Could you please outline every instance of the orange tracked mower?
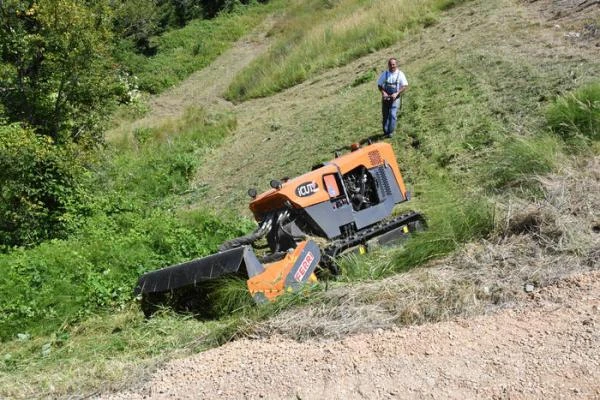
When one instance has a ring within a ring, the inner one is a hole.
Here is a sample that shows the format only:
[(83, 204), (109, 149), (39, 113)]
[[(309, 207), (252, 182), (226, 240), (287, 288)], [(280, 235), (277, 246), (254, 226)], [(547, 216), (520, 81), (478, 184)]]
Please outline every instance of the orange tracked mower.
[[(142, 297), (142, 306), (146, 315), (152, 314), (157, 304), (164, 304), (166, 299), (178, 309), (202, 312), (210, 309), (210, 290), (222, 278), (234, 275), (246, 279), (249, 293), (257, 303), (271, 300), (287, 291), (295, 291), (308, 283), (317, 281), (318, 270), (329, 270), (334, 274), (340, 273), (333, 259), (342, 253), (356, 249), (365, 250), (371, 244), (385, 244), (399, 240), (411, 232), (424, 228), (426, 222), (418, 212), (409, 212), (395, 217), (391, 213), (397, 204), (407, 201), (409, 197), (391, 145), (383, 142), (369, 143), (365, 146), (353, 145), (351, 151), (328, 162), (315, 166), (312, 171), (296, 178), (271, 181), (271, 189), (259, 195), (252, 188), (248, 192), (252, 199), (249, 206), (258, 224), (257, 229), (251, 234), (225, 242), (216, 254), (148, 273), (140, 277), (135, 292)], [(267, 253), (259, 257), (254, 250), (260, 247), (259, 242), (266, 243)]]

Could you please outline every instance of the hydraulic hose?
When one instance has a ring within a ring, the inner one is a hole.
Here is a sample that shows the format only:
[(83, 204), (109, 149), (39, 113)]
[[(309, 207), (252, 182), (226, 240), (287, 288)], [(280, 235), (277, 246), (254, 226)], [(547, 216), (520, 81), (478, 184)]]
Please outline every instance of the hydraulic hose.
[(262, 238), (269, 233), (272, 227), (272, 218), (270, 217), (265, 219), (261, 225), (253, 232), (249, 234), (236, 238), (229, 240), (225, 242), (219, 246), (219, 251), (221, 252), (246, 245), (249, 245)]

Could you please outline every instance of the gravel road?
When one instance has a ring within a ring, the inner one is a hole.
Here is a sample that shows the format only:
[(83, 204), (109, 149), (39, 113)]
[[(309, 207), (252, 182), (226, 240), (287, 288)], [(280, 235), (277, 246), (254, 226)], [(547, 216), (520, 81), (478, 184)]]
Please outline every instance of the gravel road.
[(191, 357), (170, 362), (152, 376), (150, 380), (137, 389), (109, 396), (103, 399), (261, 399), (363, 399), (404, 398), (463, 399), (468, 398), (507, 399), (562, 398), (600, 399), (600, 270), (563, 280), (551, 286), (537, 290), (515, 308), (502, 310), (495, 314), (358, 335), (339, 340), (297, 342), (277, 337), (260, 340), (240, 340)]

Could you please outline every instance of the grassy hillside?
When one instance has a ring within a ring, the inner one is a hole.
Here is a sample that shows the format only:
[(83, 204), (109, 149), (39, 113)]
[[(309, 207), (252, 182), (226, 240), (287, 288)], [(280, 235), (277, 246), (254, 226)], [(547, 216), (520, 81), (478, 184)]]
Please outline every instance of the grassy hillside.
[(150, 58), (123, 47), (118, 54), (120, 61), (130, 69), (135, 78), (135, 86), (145, 92), (156, 94), (178, 83), (192, 73), (207, 66), (234, 42), (257, 26), (266, 16), (282, 6), (281, 1), (274, 1), (265, 5), (257, 3), (249, 6), (241, 6), (232, 12), (222, 14), (210, 20), (193, 20), (184, 28), (170, 31), (160, 36), (155, 38), (153, 45), (157, 48), (157, 53)]
[(439, 11), (463, 2), (463, 0), (400, 1), (392, 3), (381, 1), (372, 2), (368, 4), (355, 0), (345, 0), (333, 2), (311, 1), (299, 1), (291, 2), (281, 23), (273, 28), (273, 34), (277, 36), (277, 42), (266, 55), (259, 58), (234, 80), (227, 93), (228, 99), (241, 100), (269, 95), (302, 82), (329, 68), (341, 66), (350, 61), (377, 50), (389, 46), (406, 35), (409, 30), (415, 27), (433, 24)]
[[(346, 290), (360, 282), (377, 280), (451, 253), (468, 241), (492, 240), (501, 230), (506, 204), (534, 202), (544, 198), (547, 189), (537, 176), (576, 168), (599, 155), (600, 64), (594, 36), (569, 37), (564, 34), (600, 21), (596, 15), (575, 14), (558, 28), (546, 19), (543, 8), (516, 0), (455, 2), (445, 1), (417, 2), (394, 24), (370, 35), (380, 2), (335, 1), (331, 2), (294, 1), (279, 18), (271, 34), (277, 43), (261, 62), (238, 76), (227, 93), (237, 100), (258, 96), (270, 96), (243, 102), (226, 112), (211, 110), (211, 103), (190, 111), (180, 120), (167, 120), (150, 129), (137, 129), (112, 142), (89, 182), (97, 189), (85, 208), (90, 216), (69, 241), (53, 241), (31, 250), (19, 250), (0, 257), (2, 293), (10, 293), (2, 304), (0, 366), (0, 397), (21, 398), (77, 395), (118, 388), (140, 378), (164, 359), (202, 350), (252, 332), (282, 310), (293, 308), (292, 314), (323, 303), (333, 315)], [(390, 55), (398, 56), (410, 83), (397, 135), (391, 140), (414, 198), (409, 207), (424, 211), (431, 228), (399, 249), (343, 261), (344, 278), (316, 288), (312, 297), (292, 296), (263, 308), (253, 307), (241, 281), (225, 286), (220, 301), (221, 317), (210, 322), (165, 313), (145, 322), (130, 292), (139, 273), (213, 251), (217, 244), (252, 227), (236, 214), (245, 214), (247, 187), (267, 188), (269, 179), (306, 172), (314, 163), (331, 158), (333, 149), (379, 132), (379, 102), (374, 81)], [(435, 310), (413, 318), (411, 312), (390, 304), (391, 319), (397, 324), (439, 320), (465, 312), (467, 302), (451, 294), (485, 279), (479, 275), (462, 281), (429, 284), (425, 273), (418, 275), (419, 295), (439, 303)], [(269, 66), (309, 71), (299, 78), (268, 84), (247, 71), (255, 71), (270, 79), (281, 76)], [(485, 304), (511, 300), (508, 293), (483, 294), (483, 290), (466, 290), (464, 297)], [(590, 252), (593, 242), (553, 249), (569, 256)], [(245, 89), (232, 94), (238, 82), (256, 82), (259, 89)], [(399, 288), (396, 301), (403, 302), (416, 293)], [(373, 38), (354, 49), (342, 43), (355, 43), (356, 36)], [(380, 288), (363, 295), (372, 299), (389, 292)], [(272, 61), (273, 51), (286, 56)], [(321, 34), (332, 39), (312, 41)], [(330, 34), (324, 21), (333, 21)], [(315, 43), (330, 44), (319, 49)]]

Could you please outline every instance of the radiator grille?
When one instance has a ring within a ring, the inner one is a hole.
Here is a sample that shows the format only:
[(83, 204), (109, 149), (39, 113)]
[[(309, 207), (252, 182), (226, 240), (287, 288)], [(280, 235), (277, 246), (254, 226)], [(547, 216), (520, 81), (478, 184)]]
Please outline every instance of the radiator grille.
[(379, 150), (369, 151), (368, 156), (369, 158), (372, 166), (377, 166), (382, 164), (383, 163)]

